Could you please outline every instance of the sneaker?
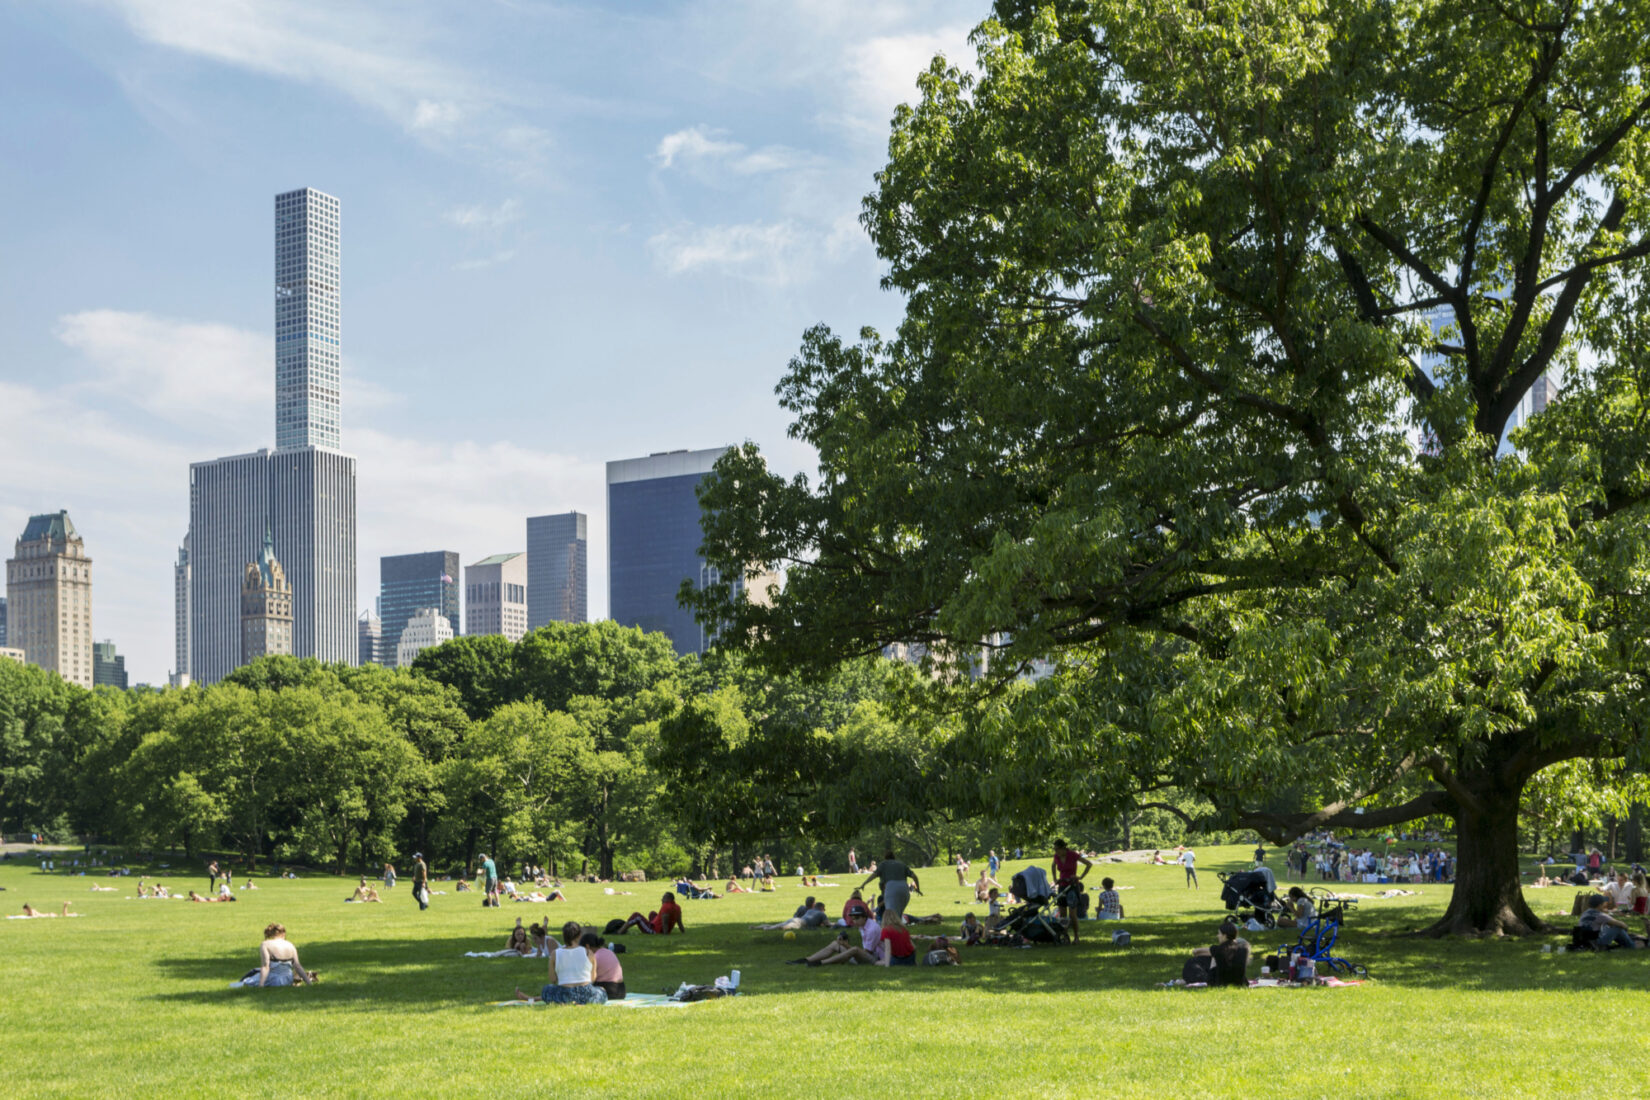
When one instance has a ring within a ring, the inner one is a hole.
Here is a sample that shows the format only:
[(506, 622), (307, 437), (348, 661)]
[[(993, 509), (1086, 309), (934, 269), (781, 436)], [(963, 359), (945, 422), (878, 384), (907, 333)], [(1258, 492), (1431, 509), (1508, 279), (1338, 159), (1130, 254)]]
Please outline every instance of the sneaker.
[(823, 965), (822, 961), (810, 959), (804, 959), (803, 962), (810, 967), (819, 967)]

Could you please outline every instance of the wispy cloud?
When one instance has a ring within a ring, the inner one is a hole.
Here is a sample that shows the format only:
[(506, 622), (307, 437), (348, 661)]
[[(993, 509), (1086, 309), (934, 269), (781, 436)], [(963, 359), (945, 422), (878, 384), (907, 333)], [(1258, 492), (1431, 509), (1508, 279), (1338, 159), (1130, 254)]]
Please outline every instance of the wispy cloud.
[(513, 259), (517, 253), (514, 249), (507, 249), (496, 252), (489, 256), (463, 260), (454, 264), (453, 269), (457, 271), (469, 271), (478, 270), (506, 263)]
[(773, 145), (753, 150), (741, 143), (723, 138), (721, 132), (699, 125), (668, 134), (661, 139), (653, 157), (662, 169), (711, 165), (723, 167), (737, 175), (752, 175), (785, 170), (805, 163), (809, 158), (799, 151), (785, 146)]
[(649, 246), (657, 265), (668, 274), (677, 275), (703, 270), (774, 285), (783, 285), (800, 279), (812, 250), (809, 235), (792, 222), (703, 226), (684, 226), (664, 231), (650, 238)]
[(383, 16), (358, 6), (311, 0), (213, 0), (87, 0), (117, 13), (136, 37), (151, 44), (267, 76), (334, 90), (392, 122), (411, 136), (431, 144), (468, 148), (491, 147), (517, 160), (541, 157), (546, 134), (513, 118), (502, 95), (483, 76), (430, 56), (420, 43), (421, 31), (413, 9), (397, 9)]
[(496, 230), (519, 219), (522, 211), (521, 203), (513, 197), (494, 205), (481, 204), (455, 207), (444, 214), (445, 220), (459, 227), (469, 229)]

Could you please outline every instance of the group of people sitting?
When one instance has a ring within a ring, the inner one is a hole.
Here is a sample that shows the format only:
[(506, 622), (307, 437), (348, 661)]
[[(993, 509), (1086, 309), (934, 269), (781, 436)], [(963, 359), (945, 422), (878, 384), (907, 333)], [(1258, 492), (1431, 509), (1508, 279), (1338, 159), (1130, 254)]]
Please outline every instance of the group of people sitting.
[(549, 982), (542, 987), (537, 998), (516, 988), (514, 996), (517, 1000), (550, 1004), (604, 1004), (611, 1000), (623, 1000), (627, 994), (622, 967), (615, 953), (596, 932), (584, 930), (578, 922), (570, 921), (562, 926), (562, 945), (554, 949), (548, 969)]
[[(815, 966), (863, 963), (885, 967), (915, 965), (917, 960), (916, 940), (927, 938), (913, 936), (904, 925), (908, 923), (939, 923), (942, 918), (938, 912), (930, 918), (910, 918), (897, 914), (903, 921), (886, 925), (879, 921), (857, 891), (844, 906), (843, 923), (847, 926), (834, 940), (812, 954), (791, 960), (791, 964)], [(822, 901), (799, 910), (790, 921), (756, 927), (770, 929), (824, 926), (826, 916)], [(960, 961), (959, 951), (945, 935), (933, 938), (923, 961), (930, 965), (957, 965)], [(980, 943), (985, 931), (972, 913), (965, 919), (961, 934), (964, 944)]]

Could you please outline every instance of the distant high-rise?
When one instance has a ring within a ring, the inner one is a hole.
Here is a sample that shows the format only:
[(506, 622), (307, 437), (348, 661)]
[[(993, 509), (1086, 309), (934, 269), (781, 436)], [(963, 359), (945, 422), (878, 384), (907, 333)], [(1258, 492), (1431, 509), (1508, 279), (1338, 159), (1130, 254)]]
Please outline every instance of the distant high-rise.
[(315, 446), (337, 449), (340, 445), (340, 211), (338, 198), (305, 187), (275, 196), (276, 416), (276, 448)]
[(0, 596), (0, 647), (7, 646), (7, 600), (5, 596)]
[(8, 647), (23, 650), (28, 663), (56, 672), (65, 680), (90, 688), (94, 682), (92, 642), (92, 562), (66, 511), (32, 516), (15, 545), (15, 556), (7, 562)]
[(452, 639), (454, 634), (450, 621), (435, 608), (422, 608), (417, 610), (402, 624), (398, 634), (395, 663), (399, 667), (409, 667), (422, 651)]
[(170, 687), (186, 687), (191, 682), (190, 665), (190, 588), (189, 537), (187, 533), (180, 547), (174, 569), (174, 590), (175, 670), (169, 677)]
[(583, 513), (572, 512), (527, 518), (526, 584), (527, 588), (527, 630), (535, 630), (551, 622), (588, 622), (588, 573), (587, 569), (588, 517)]
[(274, 554), (284, 566), (292, 597), (292, 654), (332, 662), (356, 664), (356, 459), (337, 449), (340, 443), (340, 225), (338, 200), (308, 188), (275, 196), (276, 448), (191, 464), (189, 673), (198, 683), (215, 683), (241, 662), (240, 589), (245, 564), (257, 557), (266, 530), (272, 534)]
[(380, 663), (382, 637), (381, 620), (370, 611), (364, 611), (357, 619), (358, 663), (362, 665)]
[(246, 564), (241, 590), (241, 663), (246, 664), (261, 657), (291, 655), (293, 651), (293, 591), (282, 565), (275, 555), (271, 535), (267, 530), (258, 559)]
[(451, 550), (387, 556), (380, 558), (380, 588), (379, 611), (382, 622), (382, 646), (387, 659), (393, 656), (395, 665), (400, 665), (398, 644), (409, 619), (420, 609), (432, 609), (447, 620), (449, 628), (460, 621), (459, 555)]
[(529, 598), (527, 554), (518, 552), (491, 556), (466, 568), (465, 634), (470, 635), (502, 635), (512, 642), (519, 640), (527, 631)]
[(119, 654), (113, 641), (93, 642), (93, 680), (95, 686), (109, 686), (125, 690), (128, 686), (128, 676), (124, 663), (124, 656)]
[(679, 654), (704, 652), (711, 637), (677, 601), (681, 583), (688, 579), (701, 586), (716, 581), (719, 572), (701, 558), (701, 509), (695, 492), (700, 482), (729, 447), (693, 451), (676, 451), (607, 463), (610, 616), (620, 624), (668, 634)]

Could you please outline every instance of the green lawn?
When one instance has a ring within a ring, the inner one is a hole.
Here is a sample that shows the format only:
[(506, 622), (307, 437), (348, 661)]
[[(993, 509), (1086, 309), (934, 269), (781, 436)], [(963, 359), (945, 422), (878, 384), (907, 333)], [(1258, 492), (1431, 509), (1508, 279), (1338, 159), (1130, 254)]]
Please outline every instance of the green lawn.
[[(693, 1097), (734, 1087), (746, 1094), (956, 1095), (1082, 1088), (1122, 1096), (1324, 1095), (1333, 1090), (1368, 1096), (1551, 1096), (1555, 1055), (1583, 1041), (1625, 1067), (1644, 1062), (1650, 1041), (1634, 1022), (1650, 1005), (1645, 986), (1650, 954), (1544, 955), (1538, 942), (1433, 943), (1404, 936), (1442, 908), (1449, 887), (1421, 887), (1423, 898), (1367, 902), (1352, 916), (1344, 947), (1376, 980), (1352, 989), (1162, 990), (1192, 946), (1210, 943), (1219, 911), (1217, 869), (1237, 869), (1248, 848), (1200, 849), (1201, 891), (1186, 890), (1178, 867), (1096, 866), (1122, 883), (1133, 947), (1103, 944), (1114, 925), (1089, 922), (1080, 948), (971, 949), (960, 969), (781, 966), (830, 934), (806, 932), (796, 944), (747, 926), (788, 916), (806, 891), (798, 889), (685, 904), (687, 936), (626, 938), (629, 988), (652, 993), (742, 969), (745, 996), (681, 1009), (496, 1009), (484, 1003), (543, 983), (544, 961), (463, 959), (465, 950), (496, 950), (516, 917), (596, 922), (654, 906), (662, 885), (639, 884), (634, 897), (604, 897), (599, 886), (568, 886), (571, 903), (483, 910), (476, 895), (440, 895), (420, 914), (404, 880), (382, 905), (343, 905), (354, 880), (267, 881), (233, 906), (130, 900), (137, 879), (77, 878), (0, 864), (0, 910), (74, 904), (80, 919), (0, 921), (0, 1060), (11, 1095), (197, 1094), (591, 1094)], [(228, 983), (254, 964), (263, 925), (283, 921), (307, 964), (326, 973), (315, 988), (230, 991)], [(912, 912), (942, 911), (951, 927), (974, 905), (948, 868), (927, 869)], [(1537, 913), (1569, 908), (1570, 889), (1531, 891)], [(853, 880), (838, 873), (840, 888), (817, 891), (835, 915)], [(204, 875), (161, 875), (170, 886), (205, 888)], [(1253, 933), (1257, 946), (1282, 940)], [(114, 881), (118, 893), (90, 892)]]

